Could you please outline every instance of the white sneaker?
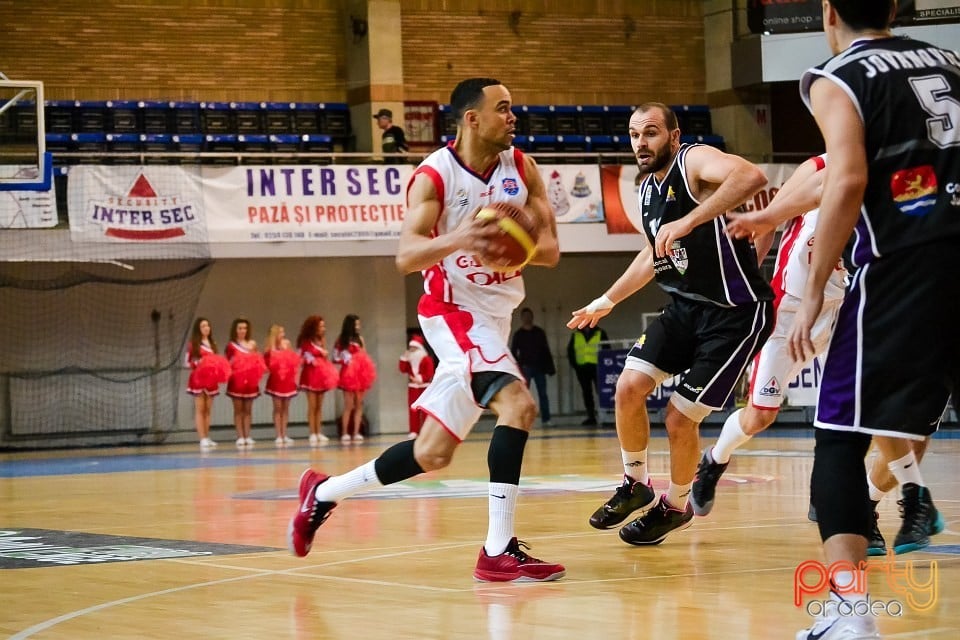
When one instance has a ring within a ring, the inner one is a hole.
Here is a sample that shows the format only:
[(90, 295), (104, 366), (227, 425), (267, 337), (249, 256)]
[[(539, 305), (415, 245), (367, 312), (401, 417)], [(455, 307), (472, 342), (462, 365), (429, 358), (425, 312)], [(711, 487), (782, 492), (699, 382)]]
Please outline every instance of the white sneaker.
[(838, 616), (818, 619), (811, 628), (799, 631), (796, 636), (796, 640), (877, 640), (881, 639), (874, 620), (870, 617), (846, 616)]
[(316, 435), (320, 444), (321, 444), (329, 442), (330, 438), (323, 434), (324, 433), (320, 433)]
[(249, 446), (253, 446), (256, 442), (252, 437), (248, 437), (244, 439), (246, 445)]
[(275, 445), (278, 447), (282, 447), (285, 445), (285, 441), (283, 437), (277, 437), (275, 440)]
[(283, 439), (284, 445), (288, 446), (292, 446), (295, 442), (296, 441), (292, 438), (288, 436), (284, 436)]
[(309, 444), (311, 447), (315, 447), (319, 445), (317, 434), (310, 433), (309, 438)]
[(351, 438), (350, 434), (343, 434), (340, 439), (342, 443), (350, 443), (352, 439)]
[(235, 442), (237, 448), (241, 449), (245, 447), (246, 443), (245, 439), (241, 437), (236, 439), (236, 444)]
[(353, 436), (354, 441), (360, 442), (364, 440), (364, 436), (359, 433)]
[(210, 449), (215, 447), (217, 444), (208, 438), (204, 438), (200, 440), (199, 445), (201, 449)]

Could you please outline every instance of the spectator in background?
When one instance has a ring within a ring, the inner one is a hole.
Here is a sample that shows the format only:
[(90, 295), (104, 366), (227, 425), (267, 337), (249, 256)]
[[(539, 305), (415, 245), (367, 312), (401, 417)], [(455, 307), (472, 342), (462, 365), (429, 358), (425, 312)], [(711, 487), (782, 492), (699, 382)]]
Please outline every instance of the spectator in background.
[(208, 319), (199, 316), (195, 321), (186, 355), (186, 364), (192, 369), (187, 384), (187, 392), (195, 397), (195, 410), (194, 417), (195, 425), (200, 441), (200, 447), (205, 450), (216, 447), (217, 443), (209, 438), (211, 412), (213, 397), (219, 394), (219, 383), (223, 382), (229, 374), (229, 366), (218, 372), (217, 367), (207, 366), (211, 363), (224, 364), (222, 356), (217, 357), (217, 347), (212, 335), (212, 328)]
[(265, 392), (273, 398), (273, 421), (276, 433), (275, 445), (279, 447), (290, 446), (295, 442), (288, 434), (289, 408), (291, 399), (298, 393), (297, 382), (297, 372), (302, 361), (298, 353), (292, 349), (290, 341), (286, 339), (284, 327), (274, 324), (270, 328), (265, 346), (264, 357), (269, 372)]
[(251, 330), (249, 321), (244, 318), (236, 318), (231, 325), (230, 341), (225, 349), (225, 355), (231, 366), (231, 374), (228, 382), (227, 393), (233, 400), (234, 416), (234, 423), (237, 433), (236, 447), (240, 448), (252, 446), (255, 442), (251, 436), (253, 402), (260, 394), (260, 379), (266, 371), (266, 366), (261, 355), (257, 351), (257, 343), (250, 338)]
[(322, 316), (312, 314), (303, 322), (297, 340), (297, 346), (304, 363), (300, 377), (300, 388), (306, 392), (308, 404), (307, 413), (310, 446), (315, 447), (330, 440), (322, 432), (322, 413), (324, 393), (335, 388), (339, 385), (339, 372), (328, 359), (325, 340), (325, 322)]
[[(382, 151), (385, 153), (406, 153), (409, 148), (406, 141), (404, 130), (400, 127), (394, 124), (392, 120), (392, 112), (388, 109), (382, 108), (372, 117), (377, 121), (377, 125), (382, 131)], [(391, 158), (386, 158), (385, 163), (392, 164), (403, 162), (401, 158), (393, 157)]]
[(423, 393), (433, 378), (435, 367), (433, 360), (427, 351), (423, 337), (419, 335), (412, 335), (408, 343), (408, 348), (399, 359), (399, 370), (408, 376), (409, 438), (413, 439), (417, 437), (427, 415), (412, 406)]
[(533, 324), (534, 314), (528, 306), (521, 310), (521, 327), (514, 333), (511, 343), (511, 352), (517, 361), (529, 387), (532, 382), (536, 384), (542, 425), (550, 426), (551, 416), (546, 387), (546, 375), (555, 375), (556, 371), (554, 362), (544, 330), (540, 327)]
[(596, 406), (594, 399), (594, 389), (599, 394), (597, 387), (598, 359), (598, 354), (601, 342), (608, 340), (606, 332), (598, 326), (594, 327), (588, 326), (574, 330), (568, 342), (567, 349), (568, 359), (575, 373), (582, 392), (583, 401), (587, 416), (581, 424), (585, 426), (594, 426), (598, 424)]
[(334, 363), (341, 365), (339, 387), (343, 391), (344, 403), (341, 427), (341, 442), (363, 441), (364, 437), (360, 430), (363, 420), (363, 397), (372, 386), (376, 378), (376, 367), (366, 351), (364, 340), (360, 334), (361, 324), (359, 317), (354, 314), (348, 314), (344, 319), (341, 331), (334, 345)]

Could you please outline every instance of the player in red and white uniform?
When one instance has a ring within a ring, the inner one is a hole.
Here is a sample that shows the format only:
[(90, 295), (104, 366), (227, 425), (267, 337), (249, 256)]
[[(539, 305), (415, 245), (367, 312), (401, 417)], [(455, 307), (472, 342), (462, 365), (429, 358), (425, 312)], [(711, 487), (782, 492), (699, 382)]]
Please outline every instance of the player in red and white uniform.
[[(783, 398), (783, 389), (808, 362), (794, 362), (787, 350), (787, 338), (806, 283), (813, 244), (820, 193), (826, 164), (826, 155), (811, 158), (801, 164), (776, 195), (769, 207), (761, 211), (729, 215), (728, 233), (736, 237), (755, 236), (758, 256), (762, 262), (773, 238), (773, 232), (780, 223), (788, 221), (780, 240), (772, 286), (775, 296), (775, 326), (770, 337), (754, 360), (750, 383), (750, 400), (747, 406), (732, 413), (725, 422), (716, 444), (704, 452), (690, 496), (695, 514), (702, 516), (712, 511), (716, 484), (728, 464), (733, 451), (774, 422), (778, 414)], [(846, 271), (839, 263), (825, 288), (823, 308), (814, 328), (813, 339), (818, 355), (826, 350), (844, 294)]]
[(341, 476), (329, 477), (307, 470), (301, 480), (301, 505), (289, 528), (289, 542), (296, 556), (308, 553), (315, 531), (340, 501), (357, 492), (401, 481), (418, 474), (448, 466), (456, 449), (487, 407), (499, 417), (489, 447), (489, 529), (473, 575), (480, 581), (553, 580), (565, 574), (564, 566), (540, 561), (523, 552), (514, 534), (514, 516), (524, 446), (538, 410), (508, 347), (512, 313), (524, 296), (521, 272), (499, 273), (485, 267), (474, 256), (496, 259), (493, 242), (500, 234), (496, 224), (474, 217), (482, 207), (502, 201), (524, 208), (539, 221), (540, 231), (532, 264), (553, 266), (559, 258), (555, 219), (536, 162), (512, 146), (516, 124), (510, 92), (497, 80), (473, 77), (458, 84), (451, 95), (451, 108), (459, 126), (456, 140), (428, 156), (416, 170), (408, 188), (408, 204), (398, 248), (397, 267), (404, 273), (422, 271), (426, 290), (418, 306), (421, 329), (440, 360), (434, 379), (415, 406), (428, 415), (418, 438), (393, 445), (378, 458)]
[(434, 377), (435, 369), (434, 362), (427, 352), (422, 336), (413, 335), (408, 342), (408, 348), (400, 358), (398, 365), (400, 372), (406, 375), (408, 379), (409, 428), (408, 437), (412, 439), (417, 437), (427, 415), (413, 407)]

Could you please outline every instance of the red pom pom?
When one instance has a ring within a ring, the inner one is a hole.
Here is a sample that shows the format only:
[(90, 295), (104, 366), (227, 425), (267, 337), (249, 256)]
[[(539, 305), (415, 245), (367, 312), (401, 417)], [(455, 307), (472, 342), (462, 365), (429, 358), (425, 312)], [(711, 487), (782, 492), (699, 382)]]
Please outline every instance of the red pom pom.
[(351, 359), (343, 368), (340, 373), (340, 379), (339, 384), (340, 388), (346, 391), (365, 391), (371, 388), (377, 376), (376, 365), (366, 352), (361, 349), (356, 352)]

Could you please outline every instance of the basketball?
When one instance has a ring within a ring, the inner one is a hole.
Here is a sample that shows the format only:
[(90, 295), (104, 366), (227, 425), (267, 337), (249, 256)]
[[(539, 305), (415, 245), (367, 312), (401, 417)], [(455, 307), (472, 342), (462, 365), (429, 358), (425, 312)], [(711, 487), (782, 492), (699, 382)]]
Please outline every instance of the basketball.
[(526, 210), (505, 202), (497, 202), (481, 209), (476, 215), (477, 219), (494, 220), (501, 232), (491, 242), (491, 248), (488, 255), (481, 255), (477, 258), (488, 268), (498, 271), (512, 271), (522, 268), (534, 257), (539, 231), (539, 227), (536, 220)]

